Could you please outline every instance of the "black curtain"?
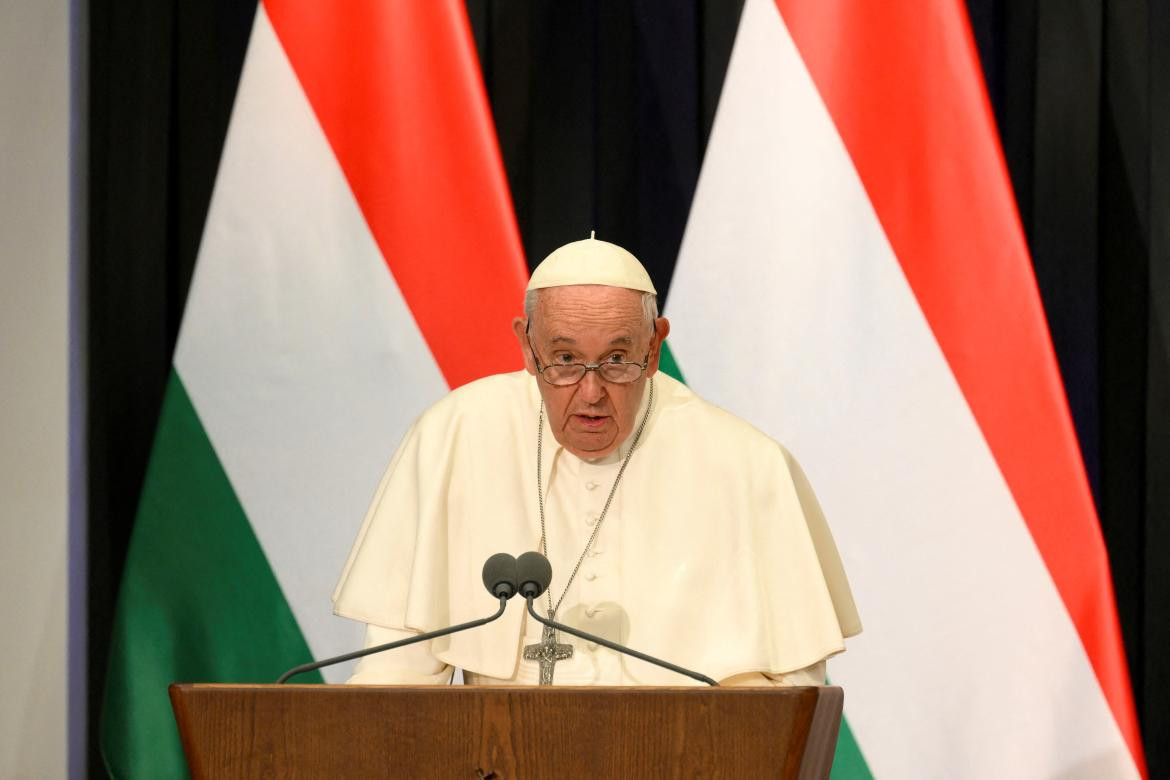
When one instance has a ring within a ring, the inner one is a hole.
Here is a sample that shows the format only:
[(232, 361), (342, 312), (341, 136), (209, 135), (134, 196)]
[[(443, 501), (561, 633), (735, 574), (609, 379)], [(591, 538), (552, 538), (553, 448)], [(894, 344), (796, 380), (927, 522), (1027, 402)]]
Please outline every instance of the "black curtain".
[[(967, 0), (970, 16), (1109, 551), (1122, 625), (1152, 776), (1170, 776), (1170, 748), (1156, 736), (1170, 734), (1170, 666), (1158, 657), (1170, 634), (1170, 546), (1170, 4), (1159, 0)], [(177, 332), (256, 5), (239, 0), (89, 0), (89, 288), (88, 292), (89, 716), (92, 775), (103, 775), (95, 741), (113, 605)], [(668, 289), (743, 0), (592, 0), (572, 3), (466, 0), (529, 263), (590, 228), (642, 257), (661, 289)]]

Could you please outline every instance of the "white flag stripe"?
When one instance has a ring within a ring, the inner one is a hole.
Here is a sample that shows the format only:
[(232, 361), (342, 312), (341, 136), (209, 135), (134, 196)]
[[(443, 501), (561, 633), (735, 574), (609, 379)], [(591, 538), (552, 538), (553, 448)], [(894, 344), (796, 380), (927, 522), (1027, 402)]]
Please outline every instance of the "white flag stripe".
[[(361, 627), (331, 616), (330, 596), (375, 487), (397, 441), (420, 411), (446, 392), (445, 383), (385, 263), (261, 4), (258, 10), (174, 362), (311, 649), (318, 658), (358, 647)], [(337, 680), (345, 670), (332, 670), (326, 679)]]
[(821, 99), (775, 6), (767, 0), (747, 0), (668, 302), (673, 348), (686, 379), (699, 393), (743, 416), (791, 447), (809, 473), (836, 534), (867, 630), (829, 667), (832, 678), (847, 689), (847, 717), (867, 762), (878, 777), (1033, 777), (1057, 775), (1134, 776), (1136, 770), (1056, 588), (919, 307)]

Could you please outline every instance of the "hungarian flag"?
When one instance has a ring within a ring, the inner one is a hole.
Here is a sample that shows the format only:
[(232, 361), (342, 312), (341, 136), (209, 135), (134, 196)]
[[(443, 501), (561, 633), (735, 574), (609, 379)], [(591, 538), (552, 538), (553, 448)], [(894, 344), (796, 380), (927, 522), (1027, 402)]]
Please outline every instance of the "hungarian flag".
[(801, 461), (832, 525), (867, 629), (828, 670), (846, 690), (846, 724), (834, 774), (843, 777), (1131, 777), (1143, 772), (1143, 759), (1103, 544), (962, 0), (917, 3), (864, 0), (746, 0), (668, 299), (674, 354), (686, 380), (699, 394), (743, 416), (789, 447)]
[(332, 617), (329, 599), (362, 517), (393, 447), (420, 412), (452, 387), (483, 375), (521, 367), (509, 323), (520, 307), (527, 272), (462, 0), (420, 2), (264, 0), (257, 11), (193, 279), (121, 588), (101, 730), (104, 757), (114, 777), (174, 777), (186, 771), (166, 690), (171, 681), (271, 682), (289, 666), (361, 646), (361, 627)]

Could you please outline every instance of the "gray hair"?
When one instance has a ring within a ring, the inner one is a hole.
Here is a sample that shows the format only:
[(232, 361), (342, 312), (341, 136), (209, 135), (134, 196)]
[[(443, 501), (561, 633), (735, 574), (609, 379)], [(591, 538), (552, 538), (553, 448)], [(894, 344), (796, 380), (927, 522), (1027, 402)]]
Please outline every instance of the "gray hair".
[[(647, 323), (652, 327), (659, 314), (656, 293), (641, 291), (641, 298), (642, 309)], [(537, 288), (526, 292), (524, 300), (524, 311), (526, 319), (532, 320), (539, 302), (539, 294), (543, 288)]]

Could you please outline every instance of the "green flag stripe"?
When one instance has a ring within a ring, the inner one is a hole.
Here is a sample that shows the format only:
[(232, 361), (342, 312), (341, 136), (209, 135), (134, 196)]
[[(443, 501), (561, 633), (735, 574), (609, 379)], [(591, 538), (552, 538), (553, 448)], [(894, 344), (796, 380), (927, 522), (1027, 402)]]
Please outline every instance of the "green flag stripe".
[(663, 342), (661, 351), (659, 367), (666, 374), (685, 384), (685, 380), (669, 346), (668, 342)]
[(843, 718), (841, 723), (830, 780), (872, 780), (873, 776), (864, 758), (848, 724), (847, 720)]
[[(170, 682), (272, 682), (287, 667), (308, 661), (312, 656), (249, 522), (178, 375), (171, 373), (123, 576), (114, 628), (101, 728), (102, 751), (111, 777), (156, 778), (183, 777), (186, 769), (167, 691)], [(322, 682), (319, 672), (299, 678), (298, 682)]]
[[(868, 780), (873, 777), (845, 719), (843, 717), (836, 748), (832, 776), (836, 780)], [(659, 368), (665, 373), (682, 382), (686, 382), (668, 343), (663, 342)]]

